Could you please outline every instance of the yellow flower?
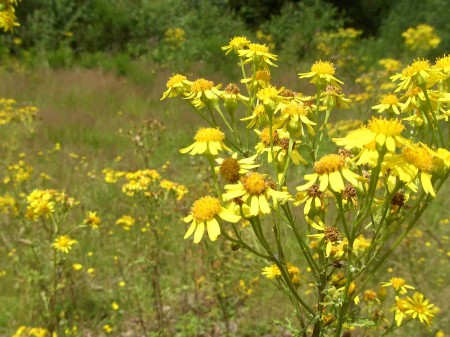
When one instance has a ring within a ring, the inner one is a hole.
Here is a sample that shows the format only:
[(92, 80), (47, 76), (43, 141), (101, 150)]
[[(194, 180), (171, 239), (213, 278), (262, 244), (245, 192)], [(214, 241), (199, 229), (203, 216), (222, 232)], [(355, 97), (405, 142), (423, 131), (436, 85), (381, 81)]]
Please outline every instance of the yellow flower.
[(305, 215), (309, 214), (312, 206), (316, 209), (322, 209), (325, 207), (324, 200), (324, 193), (319, 190), (319, 185), (315, 184), (308, 188), (304, 192), (300, 191), (297, 193), (296, 200), (293, 205), (300, 205), (305, 202), (304, 211)]
[(422, 60), (418, 59), (410, 65), (406, 67), (402, 70), (401, 74), (397, 74), (390, 77), (393, 81), (400, 81), (395, 92), (402, 90), (406, 90), (410, 87), (414, 85), (422, 88), (423, 86), (430, 87), (435, 84), (435, 82), (446, 77), (438, 71), (440, 70), (431, 67), (428, 60)]
[(213, 81), (207, 80), (203, 78), (199, 78), (193, 82), (190, 88), (190, 92), (186, 94), (185, 99), (190, 99), (195, 107), (199, 108), (203, 107), (205, 103), (217, 104), (219, 97), (223, 94), (220, 90), (221, 84), (215, 86)]
[(203, 154), (217, 156), (218, 152), (224, 150), (231, 151), (223, 142), (225, 137), (224, 133), (217, 128), (200, 128), (196, 134), (194, 138), (195, 142), (186, 148), (180, 149), (180, 153), (188, 153), (191, 155)]
[(356, 130), (349, 132), (347, 136), (343, 138), (333, 138), (333, 141), (339, 146), (343, 146), (348, 150), (355, 148), (362, 148), (366, 145), (374, 141), (376, 142), (378, 148), (384, 149), (384, 148), (393, 153), (397, 147), (404, 144), (406, 140), (401, 135), (401, 134), (405, 127), (398, 119), (388, 119), (372, 117), (367, 126), (364, 126)]
[(241, 119), (241, 121), (250, 121), (248, 125), (247, 124), (247, 128), (258, 127), (262, 124), (268, 125), (268, 117), (263, 104), (258, 104), (253, 110), (251, 115), (247, 117)]
[(316, 85), (317, 87), (322, 88), (326, 87), (326, 85), (332, 85), (338, 88), (340, 88), (339, 84), (343, 84), (344, 83), (332, 75), (336, 74), (335, 73), (335, 69), (334, 64), (328, 61), (323, 61), (319, 60), (314, 63), (311, 68), (311, 71), (306, 73), (299, 73), (299, 78), (311, 78), (310, 82)]
[(427, 24), (419, 24), (418, 26), (409, 28), (401, 34), (405, 39), (405, 43), (407, 47), (411, 50), (415, 50), (426, 51), (436, 48), (441, 42), (441, 38), (434, 32), (434, 28)]
[(83, 268), (82, 264), (76, 263), (72, 265), (72, 268), (77, 271), (81, 270)]
[(419, 319), (423, 323), (430, 325), (431, 321), (438, 309), (435, 305), (430, 303), (429, 300), (424, 298), (424, 295), (418, 292), (415, 292), (412, 297), (407, 297), (407, 305), (408, 309), (404, 313), (411, 315), (413, 319)]
[(323, 157), (318, 161), (315, 162), (313, 167), (315, 172), (316, 173), (304, 175), (304, 179), (308, 181), (306, 184), (296, 187), (298, 191), (306, 190), (315, 184), (318, 179), (319, 181), (319, 190), (323, 192), (329, 187), (333, 191), (340, 193), (345, 189), (344, 178), (354, 186), (358, 186), (358, 180), (362, 178), (350, 170), (346, 165), (344, 158), (339, 155), (331, 154)]
[(327, 226), (319, 219), (318, 223), (316, 223), (308, 217), (306, 217), (307, 222), (314, 228), (322, 232), (318, 234), (307, 235), (307, 237), (312, 238), (323, 241), (326, 243), (325, 249), (326, 257), (329, 257), (331, 253), (334, 244), (339, 244), (342, 238), (342, 235), (336, 227), (331, 226)]
[(396, 296), (395, 298), (396, 302), (394, 307), (389, 310), (392, 311), (390, 312), (395, 311), (395, 313), (394, 318), (398, 327), (402, 324), (403, 320), (405, 317), (405, 312), (408, 308), (408, 304), (406, 300), (406, 299)]
[(398, 99), (396, 95), (394, 94), (387, 94), (382, 98), (381, 103), (372, 107), (372, 109), (376, 110), (380, 113), (385, 112), (383, 111), (393, 112), (396, 114), (400, 114), (400, 109), (401, 107)]
[(108, 324), (104, 324), (106, 325), (102, 325), (104, 326), (102, 327), (105, 333), (108, 334), (112, 332), (113, 330), (113, 328)]
[(227, 55), (233, 51), (236, 52), (241, 49), (242, 49), (247, 46), (252, 42), (245, 37), (241, 36), (235, 36), (235, 37), (231, 39), (228, 45), (226, 46), (221, 47), (222, 50), (226, 51), (225, 55)]
[(450, 55), (448, 54), (436, 59), (435, 65), (432, 67), (438, 69), (445, 75), (445, 79), (446, 78), (450, 77)]
[(67, 235), (63, 235), (57, 237), (52, 245), (54, 249), (63, 253), (68, 254), (74, 244), (77, 244), (77, 241), (72, 239), (68, 236)]
[(170, 97), (169, 98), (178, 96), (185, 93), (189, 91), (192, 84), (192, 82), (188, 80), (185, 76), (180, 74), (176, 74), (171, 77), (170, 78), (166, 84), (167, 89), (163, 94), (163, 95), (160, 100), (162, 100), (168, 97)]
[(131, 228), (135, 223), (135, 219), (132, 217), (128, 215), (124, 215), (115, 222), (115, 224), (120, 225), (122, 225), (124, 230), (129, 231)]
[(226, 221), (234, 223), (240, 220), (240, 217), (229, 210), (221, 206), (219, 199), (210, 196), (206, 196), (197, 200), (193, 205), (190, 214), (183, 219), (187, 223), (192, 222), (184, 237), (185, 240), (193, 234), (194, 234), (194, 243), (199, 243), (203, 236), (205, 230), (205, 226), (211, 241), (216, 241), (221, 232), (219, 223), (217, 220), (218, 217)]
[(87, 216), (85, 220), (84, 219), (84, 223), (90, 226), (91, 226), (92, 229), (98, 229), (100, 224), (101, 224), (101, 218), (98, 216), (96, 210), (95, 212), (91, 212), (89, 211)]
[(431, 172), (433, 168), (433, 157), (435, 156), (435, 152), (423, 144), (409, 144), (404, 147), (401, 154), (386, 158), (385, 165), (390, 169), (392, 174), (397, 177), (402, 181), (406, 183), (411, 183), (419, 175), (422, 186), (425, 192), (435, 197), (435, 194), (431, 180)]
[(216, 159), (216, 161), (220, 166), (215, 167), (215, 172), (220, 173), (226, 182), (231, 183), (235, 183), (239, 180), (241, 176), (247, 173), (251, 170), (260, 166), (261, 165), (255, 164), (256, 154), (248, 158), (244, 158), (239, 160), (237, 158), (237, 153), (233, 153), (231, 157), (225, 158), (226, 159), (220, 158)]
[(269, 48), (265, 45), (253, 43), (246, 45), (247, 49), (242, 49), (238, 50), (239, 57), (246, 58), (243, 63), (245, 64), (253, 61), (256, 65), (265, 68), (268, 66), (266, 65), (276, 66), (272, 61), (277, 61), (277, 56), (269, 52)]
[(267, 109), (266, 111), (271, 114), (275, 111), (279, 103), (284, 103), (288, 101), (288, 98), (280, 95), (284, 90), (284, 88), (277, 89), (273, 86), (269, 86), (261, 89), (257, 92), (256, 96), (258, 99)]
[(382, 282), (382, 287), (386, 287), (390, 286), (395, 289), (395, 291), (402, 295), (407, 293), (408, 290), (406, 289), (415, 289), (413, 286), (407, 285), (405, 280), (402, 278), (395, 277), (391, 278), (389, 282)]
[(261, 274), (265, 276), (265, 277), (269, 279), (273, 279), (277, 277), (281, 276), (281, 272), (277, 265), (275, 264), (270, 265), (272, 266), (265, 267), (262, 269), (262, 273)]
[(249, 212), (249, 216), (257, 216), (260, 214), (270, 214), (270, 208), (268, 200), (271, 196), (276, 202), (278, 199), (282, 200), (286, 200), (289, 198), (289, 194), (284, 191), (277, 191), (271, 188), (274, 185), (267, 181), (266, 176), (262, 174), (254, 172), (250, 172), (244, 177), (240, 181), (235, 184), (230, 184), (225, 186), (226, 192), (223, 196), (223, 200), (229, 200), (237, 198), (241, 198), (242, 202), (246, 204), (250, 207)]
[(312, 135), (316, 134), (315, 133), (312, 126), (317, 124), (311, 121), (307, 116), (309, 112), (308, 107), (302, 104), (295, 102), (290, 102), (289, 104), (284, 106), (281, 110), (281, 114), (276, 120), (273, 126), (274, 130), (282, 127), (286, 130), (293, 136), (301, 136), (305, 135), (304, 126), (308, 129), (308, 132)]

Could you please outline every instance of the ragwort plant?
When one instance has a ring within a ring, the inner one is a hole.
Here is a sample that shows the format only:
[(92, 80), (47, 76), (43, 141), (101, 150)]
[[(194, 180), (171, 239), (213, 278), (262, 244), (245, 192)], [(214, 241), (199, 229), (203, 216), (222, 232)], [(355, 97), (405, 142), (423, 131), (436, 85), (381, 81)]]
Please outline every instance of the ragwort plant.
[[(184, 154), (203, 156), (209, 162), (216, 195), (207, 195), (195, 201), (184, 221), (189, 225), (184, 239), (193, 237), (194, 243), (199, 243), (206, 232), (211, 241), (216, 241), (220, 235), (231, 242), (234, 250), (245, 249), (267, 262), (262, 274), (274, 281), (290, 300), (298, 318), (297, 329), (290, 323), (285, 326), (297, 336), (341, 336), (344, 328), (372, 330), (375, 335), (385, 335), (414, 320), (429, 324), (438, 310), (421, 292), (406, 296), (413, 289), (401, 277), (394, 277), (382, 285), (380, 293), (364, 288), (419, 220), (448, 177), (450, 161), (448, 126), (450, 59), (448, 55), (438, 59), (433, 66), (428, 60), (417, 60), (389, 78), (396, 84), (393, 95), (401, 95), (394, 105), (387, 99), (373, 109), (389, 116), (368, 116), (367, 121), (342, 137), (331, 139), (339, 148), (332, 152), (325, 128), (331, 113), (351, 108), (352, 102), (342, 92), (343, 82), (337, 77), (334, 65), (328, 61), (316, 61), (308, 72), (298, 74), (300, 79), (307, 79), (315, 88), (315, 94), (310, 96), (271, 84), (271, 70), (278, 58), (264, 45), (253, 43), (244, 37), (235, 37), (222, 49), (228, 54), (236, 54), (242, 73), (241, 86), (231, 83), (221, 90), (221, 86), (203, 78), (191, 80), (180, 74), (172, 76), (161, 99), (181, 96), (205, 123), (196, 133), (192, 144), (179, 151)], [(294, 257), (287, 254), (286, 242), (289, 237), (294, 237), (298, 248)], [(290, 262), (302, 254), (307, 274)], [(252, 232), (249, 238), (240, 222), (249, 222)], [(388, 287), (395, 289), (395, 299), (386, 300)], [(361, 295), (366, 309), (357, 309)]]

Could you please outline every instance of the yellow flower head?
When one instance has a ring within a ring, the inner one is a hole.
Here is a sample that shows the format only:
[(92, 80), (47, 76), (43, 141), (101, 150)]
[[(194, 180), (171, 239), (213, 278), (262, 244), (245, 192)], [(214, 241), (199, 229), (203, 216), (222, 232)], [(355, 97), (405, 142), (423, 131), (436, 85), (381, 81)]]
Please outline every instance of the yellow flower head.
[(272, 266), (265, 267), (262, 269), (262, 273), (261, 274), (265, 276), (265, 277), (269, 279), (273, 279), (277, 277), (281, 276), (281, 272), (277, 265), (275, 264), (270, 265)]
[(419, 319), (423, 323), (430, 325), (431, 320), (434, 316), (439, 310), (435, 305), (429, 302), (429, 300), (424, 298), (424, 295), (418, 292), (415, 292), (412, 297), (407, 297), (407, 305), (408, 309), (405, 312), (406, 314), (411, 315), (413, 319)]
[(386, 287), (390, 286), (395, 289), (395, 291), (402, 295), (406, 294), (408, 290), (406, 289), (415, 289), (413, 286), (407, 285), (405, 280), (402, 278), (396, 277), (392, 277), (389, 282), (382, 282), (382, 287)]
[(371, 142), (375, 141), (380, 150), (386, 149), (391, 152), (394, 152), (397, 147), (405, 143), (406, 140), (400, 135), (404, 129), (404, 125), (397, 119), (391, 119), (377, 118), (373, 117), (368, 123), (367, 127), (362, 127), (356, 130), (349, 132), (347, 136), (343, 138), (333, 138), (333, 140), (338, 146), (343, 146), (348, 150), (355, 148), (362, 148)]
[(306, 73), (299, 73), (299, 78), (311, 78), (310, 83), (314, 84), (319, 88), (323, 89), (328, 85), (332, 85), (336, 87), (340, 88), (340, 84), (344, 83), (338, 79), (334, 76), (335, 72), (335, 68), (333, 63), (326, 61), (319, 60), (314, 63), (311, 68), (311, 71)]
[(199, 78), (193, 82), (190, 88), (190, 92), (186, 94), (185, 99), (190, 99), (195, 107), (199, 108), (203, 107), (205, 103), (217, 104), (219, 97), (223, 94), (220, 90), (221, 84), (215, 86), (213, 81), (207, 80), (203, 78)]
[(228, 45), (226, 46), (221, 47), (222, 50), (226, 51), (225, 55), (227, 55), (233, 51), (236, 52), (241, 49), (242, 49), (247, 46), (252, 42), (245, 37), (241, 36), (235, 36), (235, 37), (231, 39)]
[(430, 87), (435, 84), (435, 82), (446, 77), (437, 69), (432, 68), (428, 60), (418, 59), (403, 69), (401, 73), (391, 76), (391, 79), (395, 81), (400, 81), (397, 88), (395, 92), (406, 90), (410, 87), (414, 85), (420, 87)]
[(395, 114), (399, 114), (401, 113), (400, 108), (401, 108), (400, 103), (396, 95), (394, 94), (387, 94), (382, 98), (381, 103), (372, 107), (372, 109), (376, 110), (380, 113), (381, 113), (385, 111), (390, 112), (394, 112)]
[(223, 220), (234, 223), (240, 220), (240, 217), (229, 210), (221, 206), (219, 199), (210, 196), (206, 196), (195, 201), (191, 209), (191, 213), (183, 219), (187, 223), (192, 222), (184, 237), (185, 239), (189, 238), (194, 233), (194, 243), (200, 242), (204, 234), (205, 226), (209, 237), (212, 241), (216, 241), (221, 232), (219, 223), (216, 218), (220, 218)]
[(333, 191), (340, 193), (345, 190), (344, 178), (354, 186), (358, 186), (358, 180), (362, 178), (354, 173), (347, 167), (344, 159), (341, 155), (331, 154), (323, 157), (319, 160), (315, 162), (313, 167), (315, 172), (314, 174), (307, 174), (304, 178), (309, 181), (305, 184), (297, 187), (297, 191), (302, 191), (312, 187), (319, 179), (319, 190), (323, 192), (329, 188)]
[(185, 76), (180, 74), (176, 74), (169, 78), (169, 79), (166, 85), (167, 89), (163, 94), (162, 98), (161, 96), (161, 100), (162, 100), (168, 97), (175, 97), (185, 93), (189, 91), (192, 84), (192, 82), (188, 80)]
[(245, 58), (244, 63), (245, 64), (250, 62), (254, 62), (257, 67), (267, 68), (268, 64), (269, 65), (277, 67), (272, 61), (277, 61), (277, 56), (269, 52), (269, 48), (265, 45), (261, 44), (251, 43), (246, 46), (248, 48), (238, 50), (239, 57)]
[(235, 184), (226, 185), (225, 188), (228, 192), (223, 195), (224, 200), (229, 200), (237, 198), (241, 198), (242, 202), (246, 204), (250, 207), (249, 212), (249, 216), (257, 216), (260, 214), (270, 214), (270, 208), (268, 200), (271, 197), (276, 200), (280, 199), (286, 201), (289, 197), (289, 193), (282, 191), (276, 191), (271, 187), (275, 188), (274, 184), (267, 180), (265, 175), (255, 172), (250, 172), (238, 182)]
[(220, 173), (226, 182), (231, 183), (237, 183), (241, 176), (249, 172), (253, 169), (260, 166), (254, 162), (257, 157), (257, 155), (248, 158), (244, 158), (239, 160), (237, 158), (237, 153), (232, 153), (234, 154), (230, 157), (224, 159), (219, 157), (216, 161), (220, 166), (215, 168), (216, 173)]
[(97, 212), (91, 212), (89, 211), (87, 216), (85, 220), (84, 219), (84, 223), (90, 226), (91, 226), (92, 229), (98, 229), (98, 228), (101, 223), (101, 219), (97, 214)]
[(250, 121), (248, 125), (247, 124), (247, 128), (258, 127), (262, 124), (268, 124), (268, 116), (267, 116), (265, 108), (263, 104), (258, 104), (253, 110), (252, 114), (249, 116), (241, 119), (241, 121)]
[(77, 243), (77, 241), (72, 239), (68, 236), (67, 235), (63, 235), (57, 237), (52, 245), (54, 249), (63, 253), (68, 254), (71, 249), (73, 245)]
[(223, 142), (225, 137), (224, 133), (217, 128), (200, 128), (196, 134), (194, 138), (195, 142), (189, 146), (180, 150), (180, 153), (188, 153), (192, 155), (203, 154), (216, 156), (218, 152), (224, 150), (231, 151)]

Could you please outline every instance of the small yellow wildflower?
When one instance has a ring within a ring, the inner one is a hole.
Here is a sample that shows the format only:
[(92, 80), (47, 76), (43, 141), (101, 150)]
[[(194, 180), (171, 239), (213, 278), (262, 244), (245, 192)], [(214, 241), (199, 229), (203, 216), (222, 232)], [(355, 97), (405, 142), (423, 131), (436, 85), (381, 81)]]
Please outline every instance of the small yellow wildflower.
[(77, 241), (70, 238), (70, 237), (66, 235), (62, 235), (57, 237), (52, 245), (54, 249), (63, 253), (68, 254), (74, 244), (77, 244)]
[(192, 222), (184, 237), (185, 239), (189, 238), (194, 233), (194, 243), (199, 243), (204, 235), (205, 225), (209, 237), (211, 241), (216, 241), (221, 232), (217, 218), (221, 218), (222, 220), (234, 223), (240, 220), (240, 216), (236, 215), (229, 210), (221, 206), (219, 199), (210, 196), (206, 196), (197, 200), (193, 205), (190, 214), (183, 219), (187, 223)]
[(334, 76), (335, 72), (335, 68), (333, 63), (326, 61), (319, 60), (314, 63), (311, 68), (311, 71), (306, 73), (299, 73), (299, 78), (311, 78), (310, 83), (314, 84), (318, 87), (323, 89), (328, 85), (332, 85), (340, 89), (340, 84), (344, 83), (338, 79)]
[(271, 184), (267, 180), (265, 175), (254, 172), (247, 173), (248, 174), (235, 184), (230, 184), (225, 186), (226, 192), (223, 196), (224, 200), (229, 200), (237, 198), (241, 198), (242, 202), (246, 204), (250, 207), (249, 212), (249, 216), (257, 216), (260, 214), (270, 214), (270, 208), (268, 200), (271, 196), (275, 201), (280, 200), (286, 200), (291, 196), (285, 191), (277, 191), (273, 189)]
[(411, 315), (413, 319), (419, 319), (423, 323), (430, 325), (431, 321), (435, 314), (439, 309), (435, 305), (430, 303), (429, 300), (424, 298), (424, 295), (418, 292), (415, 292), (412, 297), (408, 297), (406, 300), (408, 309), (404, 313)]
[(167, 89), (163, 94), (163, 95), (160, 100), (166, 99), (164, 98), (170, 97), (168, 98), (179, 96), (190, 91), (191, 86), (193, 82), (187, 80), (186, 76), (179, 74), (178, 74), (171, 76), (166, 85)]
[(392, 277), (389, 282), (382, 282), (382, 287), (388, 287), (390, 286), (395, 289), (395, 291), (402, 295), (407, 293), (408, 290), (406, 289), (415, 289), (413, 286), (407, 285), (405, 280), (402, 278), (396, 277)]
[(180, 149), (180, 153), (188, 153), (191, 155), (203, 154), (216, 156), (219, 151), (225, 151), (223, 150), (231, 151), (224, 143), (223, 141), (225, 137), (224, 133), (217, 128), (200, 128), (196, 134), (194, 138), (195, 142), (186, 148)]
[(281, 272), (277, 265), (276, 264), (272, 264), (272, 265), (268, 267), (264, 267), (261, 274), (265, 276), (265, 277), (269, 279), (273, 279), (277, 277), (281, 276)]

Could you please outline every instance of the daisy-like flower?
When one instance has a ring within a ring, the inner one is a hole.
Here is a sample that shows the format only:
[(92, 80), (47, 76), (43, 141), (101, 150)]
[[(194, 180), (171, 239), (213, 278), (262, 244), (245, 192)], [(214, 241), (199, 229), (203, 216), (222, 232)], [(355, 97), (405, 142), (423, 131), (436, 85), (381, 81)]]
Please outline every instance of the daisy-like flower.
[(265, 277), (269, 279), (273, 279), (281, 276), (281, 272), (277, 265), (275, 264), (270, 265), (272, 266), (265, 267), (262, 269), (262, 273), (261, 274), (265, 276)]
[(380, 104), (373, 106), (372, 109), (376, 110), (380, 113), (384, 112), (385, 111), (389, 112), (393, 112), (398, 115), (401, 111), (400, 110), (401, 106), (399, 101), (396, 95), (394, 94), (386, 94), (382, 99), (380, 103)]
[(271, 187), (275, 184), (268, 181), (265, 175), (255, 172), (250, 172), (248, 174), (235, 184), (230, 184), (225, 186), (226, 192), (223, 196), (223, 200), (231, 200), (237, 198), (241, 198), (242, 202), (246, 204), (250, 207), (249, 214), (251, 216), (257, 216), (260, 214), (270, 214), (270, 207), (268, 201), (270, 197), (276, 202), (279, 200), (287, 200), (290, 194), (285, 191), (277, 191)]
[(252, 42), (245, 37), (241, 36), (235, 36), (235, 37), (231, 39), (228, 45), (220, 48), (225, 51), (225, 55), (227, 55), (233, 51), (236, 52), (241, 49), (242, 49), (247, 46)]
[[(264, 128), (262, 131), (254, 130), (258, 135), (260, 139), (260, 142), (256, 144), (255, 148), (258, 155), (266, 151), (268, 155), (268, 162), (271, 163), (274, 158), (280, 163), (284, 162), (286, 155), (289, 151), (289, 142), (290, 138), (288, 132), (281, 129), (273, 129), (272, 132), (273, 153), (270, 144), (270, 135), (269, 128)], [(296, 147), (297, 143), (294, 143), (290, 153), (290, 157), (292, 161), (296, 166), (302, 163), (305, 164), (306, 162), (301, 156)]]
[(311, 71), (306, 73), (299, 73), (299, 78), (311, 78), (310, 82), (316, 85), (317, 87), (322, 88), (326, 87), (328, 85), (332, 85), (340, 89), (340, 84), (344, 83), (332, 75), (336, 74), (335, 73), (335, 68), (333, 63), (326, 61), (319, 60), (314, 63), (311, 68)]
[(220, 173), (226, 182), (231, 183), (237, 183), (242, 175), (244, 175), (249, 172), (253, 169), (261, 166), (255, 163), (255, 159), (257, 158), (257, 154), (250, 157), (238, 160), (237, 153), (233, 153), (231, 157), (225, 158), (226, 159), (220, 158), (216, 159), (216, 162), (220, 165), (215, 168), (216, 173)]
[(205, 103), (209, 103), (216, 104), (218, 100), (222, 93), (220, 90), (221, 84), (215, 86), (213, 81), (207, 80), (203, 78), (199, 78), (193, 82), (190, 88), (190, 92), (186, 94), (185, 99), (189, 99), (197, 108), (202, 108)]
[(335, 154), (331, 154), (323, 157), (319, 160), (315, 162), (313, 168), (316, 173), (304, 175), (304, 179), (308, 181), (306, 184), (296, 187), (298, 191), (306, 190), (315, 184), (318, 179), (319, 181), (319, 190), (323, 192), (329, 188), (333, 191), (340, 193), (345, 189), (344, 178), (354, 186), (358, 186), (358, 180), (361, 180), (362, 178), (350, 170), (347, 166), (343, 157)]
[(448, 54), (440, 58), (437, 58), (434, 66), (433, 67), (433, 68), (438, 69), (445, 75), (445, 79), (446, 78), (450, 77), (450, 55)]
[(395, 310), (394, 318), (398, 327), (401, 325), (406, 315), (405, 313), (408, 308), (408, 303), (406, 299), (396, 296), (395, 298), (396, 302), (393, 308), (390, 309), (391, 312)]
[(312, 206), (316, 209), (322, 209), (325, 207), (324, 200), (324, 193), (319, 190), (319, 185), (313, 184), (312, 186), (306, 189), (306, 191), (300, 191), (297, 193), (296, 200), (293, 204), (297, 206), (305, 202), (304, 211), (305, 215), (309, 214)]
[(411, 315), (413, 319), (419, 319), (423, 323), (430, 325), (430, 320), (434, 317), (435, 313), (439, 311), (439, 309), (427, 299), (424, 298), (424, 295), (418, 292), (415, 292), (412, 297), (407, 297), (406, 302), (407, 300), (407, 305), (408, 309), (405, 312), (406, 314)]
[(228, 222), (235, 223), (242, 218), (231, 211), (221, 206), (219, 199), (210, 196), (206, 196), (195, 201), (191, 209), (191, 213), (183, 219), (187, 223), (192, 222), (184, 237), (185, 240), (194, 234), (194, 243), (199, 243), (203, 236), (206, 228), (209, 237), (211, 241), (216, 241), (221, 232), (219, 223), (216, 219), (220, 218)]
[(338, 244), (342, 239), (342, 235), (336, 227), (330, 226), (326, 226), (323, 221), (319, 219), (318, 223), (316, 223), (308, 217), (306, 217), (307, 222), (314, 228), (322, 232), (323, 233), (307, 235), (307, 237), (315, 239), (322, 241), (323, 240), (326, 245), (325, 247), (326, 257), (329, 257), (331, 253), (334, 244)]
[(398, 119), (388, 119), (372, 117), (367, 126), (367, 127), (364, 126), (356, 130), (349, 132), (345, 138), (333, 138), (333, 141), (339, 146), (343, 146), (348, 150), (355, 148), (362, 148), (373, 141), (377, 143), (377, 148), (386, 149), (391, 152), (395, 152), (396, 147), (405, 144), (406, 140), (401, 135), (401, 134), (405, 127)]
[(255, 88), (264, 88), (270, 86), (271, 75), (269, 70), (267, 69), (262, 69), (264, 70), (259, 70), (255, 72), (254, 76), (247, 78), (242, 79), (240, 83), (248, 84), (250, 87)]
[(394, 288), (396, 292), (402, 295), (406, 294), (408, 290), (406, 289), (415, 289), (413, 286), (407, 285), (405, 280), (402, 278), (396, 277), (394, 277), (389, 280), (389, 282), (382, 282), (381, 285), (383, 287), (390, 287)]
[(68, 254), (74, 244), (77, 244), (77, 241), (70, 238), (70, 237), (66, 235), (62, 235), (57, 237), (52, 245), (53, 248), (58, 251), (63, 253)]
[(163, 95), (160, 100), (165, 100), (168, 96), (169, 98), (179, 96), (185, 93), (190, 91), (190, 88), (192, 84), (192, 82), (188, 80), (185, 76), (180, 74), (176, 74), (169, 78), (168, 82), (166, 84), (167, 89), (163, 94)]
[(250, 121), (248, 125), (247, 124), (247, 128), (258, 127), (262, 124), (266, 125), (270, 122), (268, 122), (268, 117), (266, 113), (264, 105), (260, 104), (258, 104), (253, 110), (252, 114), (249, 116), (241, 119), (241, 121)]
[(307, 106), (298, 103), (293, 101), (281, 108), (281, 115), (278, 117), (273, 126), (276, 129), (283, 127), (286, 130), (293, 136), (297, 136), (301, 137), (305, 134), (304, 129), (305, 125), (308, 131), (311, 135), (315, 134), (314, 130), (312, 126), (317, 124), (313, 122), (307, 117), (309, 110)]
[(84, 223), (88, 225), (93, 229), (98, 229), (100, 224), (101, 224), (101, 218), (98, 216), (96, 210), (95, 212), (91, 212), (89, 211), (85, 220), (84, 219)]
[(395, 81), (400, 81), (395, 92), (405, 90), (409, 87), (413, 85), (420, 87), (426, 86), (429, 87), (433, 86), (437, 81), (445, 78), (444, 74), (441, 74), (439, 70), (431, 67), (428, 60), (422, 60), (418, 59), (408, 66), (404, 68), (400, 74), (393, 75), (390, 78)]
[(272, 61), (277, 61), (277, 56), (269, 52), (269, 48), (265, 45), (261, 44), (251, 43), (247, 45), (247, 49), (242, 49), (238, 50), (238, 56), (245, 58), (244, 64), (254, 61), (257, 66), (262, 66), (262, 68), (267, 68), (267, 65), (276, 66)]
[(431, 180), (431, 172), (433, 168), (433, 157), (435, 156), (435, 152), (423, 144), (409, 144), (402, 149), (402, 154), (386, 158), (386, 164), (391, 170), (392, 174), (398, 177), (402, 181), (406, 183), (410, 183), (419, 175), (422, 186), (425, 192), (435, 197), (435, 194)]
[(196, 134), (194, 138), (195, 142), (186, 148), (180, 149), (180, 153), (188, 153), (191, 155), (203, 154), (216, 156), (219, 151), (225, 151), (223, 150), (231, 151), (223, 142), (225, 137), (224, 133), (217, 128), (200, 128)]
[(257, 93), (257, 97), (260, 102), (268, 109), (265, 110), (269, 113), (274, 113), (279, 103), (286, 103), (289, 99), (290, 98), (279, 95), (284, 91), (284, 88), (276, 89), (276, 88), (272, 86), (268, 86), (268, 87), (260, 89)]

